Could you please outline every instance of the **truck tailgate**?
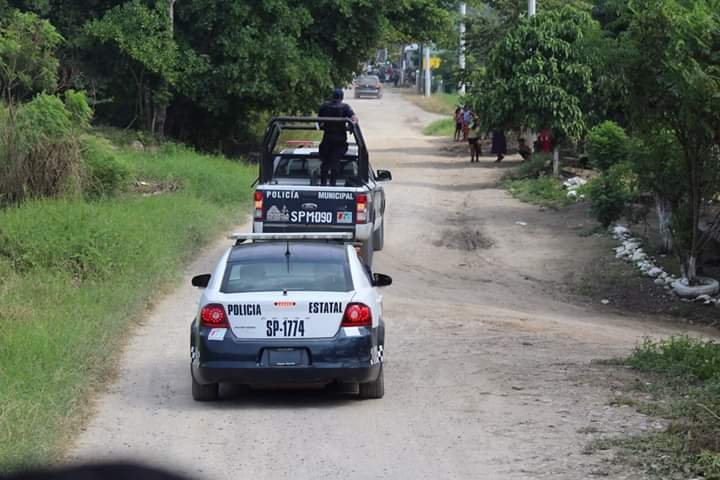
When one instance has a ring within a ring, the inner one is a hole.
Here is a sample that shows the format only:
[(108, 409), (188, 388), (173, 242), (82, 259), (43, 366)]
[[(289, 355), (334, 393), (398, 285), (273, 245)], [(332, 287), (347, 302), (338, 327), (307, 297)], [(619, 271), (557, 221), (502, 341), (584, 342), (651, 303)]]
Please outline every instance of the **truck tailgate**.
[(263, 212), (264, 231), (271, 231), (277, 228), (297, 228), (311, 226), (323, 227), (350, 231), (354, 229), (356, 217), (356, 202), (357, 192), (350, 190), (308, 190), (285, 188), (260, 187), (257, 191), (263, 194)]

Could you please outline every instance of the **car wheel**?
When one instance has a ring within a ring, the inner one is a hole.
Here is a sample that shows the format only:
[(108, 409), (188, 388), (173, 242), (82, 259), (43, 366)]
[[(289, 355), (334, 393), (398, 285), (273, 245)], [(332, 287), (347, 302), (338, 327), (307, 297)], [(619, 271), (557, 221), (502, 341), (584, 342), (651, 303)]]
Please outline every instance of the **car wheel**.
[(373, 245), (374, 251), (379, 251), (383, 249), (384, 245), (384, 218), (380, 227), (377, 231), (373, 233)]
[(201, 384), (197, 382), (191, 374), (192, 384), (192, 396), (195, 401), (214, 401), (218, 399), (219, 395), (219, 383)]
[(384, 397), (384, 382), (383, 369), (381, 365), (379, 374), (375, 381), (364, 383), (359, 383), (359, 397), (362, 399), (378, 399)]

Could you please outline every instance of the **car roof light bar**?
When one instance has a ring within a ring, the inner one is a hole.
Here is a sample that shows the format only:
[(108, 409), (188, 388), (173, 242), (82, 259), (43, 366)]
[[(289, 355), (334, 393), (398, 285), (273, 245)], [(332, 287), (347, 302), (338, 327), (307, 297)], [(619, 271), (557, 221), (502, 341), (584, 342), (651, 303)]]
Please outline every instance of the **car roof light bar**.
[(282, 241), (305, 240), (352, 240), (355, 235), (351, 232), (294, 232), (290, 233), (235, 233), (228, 235), (229, 240), (244, 241), (248, 240), (257, 241)]

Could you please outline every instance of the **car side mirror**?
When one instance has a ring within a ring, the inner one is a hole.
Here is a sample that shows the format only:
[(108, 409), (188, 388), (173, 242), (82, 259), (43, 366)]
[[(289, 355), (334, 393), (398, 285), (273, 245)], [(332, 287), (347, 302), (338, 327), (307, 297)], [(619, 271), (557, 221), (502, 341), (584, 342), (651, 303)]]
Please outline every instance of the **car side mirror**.
[(384, 274), (376, 273), (374, 274), (373, 275), (373, 286), (378, 287), (383, 287), (388, 286), (392, 284), (392, 278), (389, 276)]
[(193, 277), (191, 281), (192, 286), (200, 288), (205, 288), (207, 287), (209, 283), (211, 278), (211, 274), (201, 274), (203, 275), (198, 275)]
[(376, 180), (379, 181), (391, 181), (392, 179), (392, 175), (390, 171), (386, 170), (378, 170), (376, 176)]

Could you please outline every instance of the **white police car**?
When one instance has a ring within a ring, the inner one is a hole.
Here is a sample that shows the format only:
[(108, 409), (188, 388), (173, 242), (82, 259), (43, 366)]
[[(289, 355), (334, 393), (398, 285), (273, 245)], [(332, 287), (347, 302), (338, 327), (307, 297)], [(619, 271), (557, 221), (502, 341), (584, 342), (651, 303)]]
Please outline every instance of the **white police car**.
[(343, 244), (352, 234), (277, 233), (232, 235), (238, 242), (224, 254), (213, 273), (194, 277), (191, 284), (205, 289), (200, 299), (197, 314), (191, 326), (191, 370), (193, 398), (199, 402), (218, 399), (219, 384), (224, 382), (255, 386), (293, 384), (327, 385), (333, 383), (358, 385), (361, 398), (380, 398), (384, 395), (383, 368), (384, 325), (382, 313), (382, 297), (376, 288), (392, 284), (391, 277), (380, 274), (370, 275), (351, 244)]

